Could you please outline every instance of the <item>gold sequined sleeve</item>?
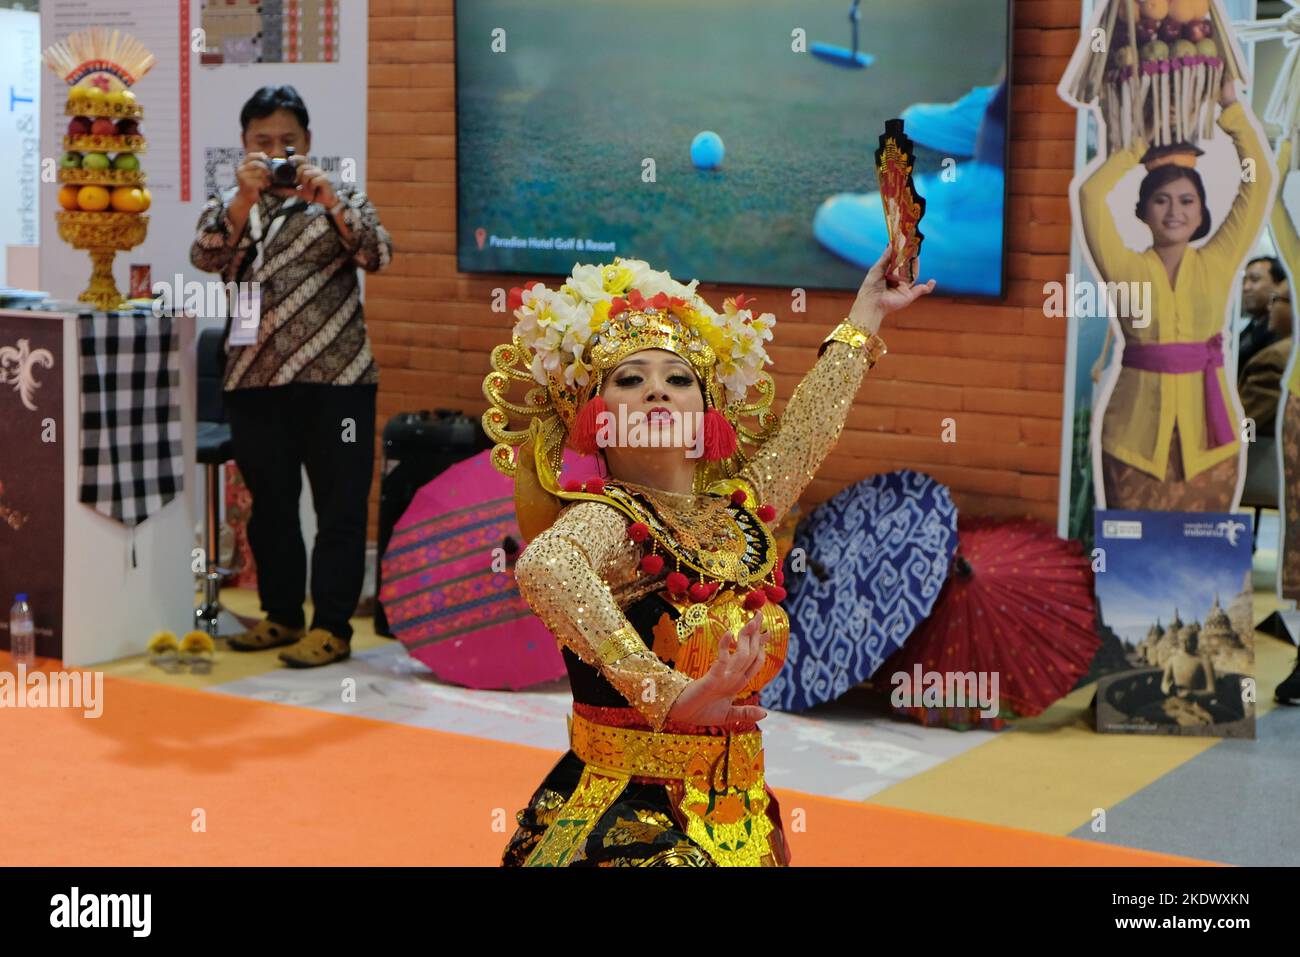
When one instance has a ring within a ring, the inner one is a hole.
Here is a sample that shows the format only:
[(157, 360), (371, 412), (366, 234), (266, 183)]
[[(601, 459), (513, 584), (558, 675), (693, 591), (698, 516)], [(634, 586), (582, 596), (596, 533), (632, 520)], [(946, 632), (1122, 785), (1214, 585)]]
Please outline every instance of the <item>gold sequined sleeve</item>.
[[(778, 522), (797, 500), (837, 441), (868, 365), (866, 353), (842, 342), (831, 342), (792, 394), (783, 411), (777, 432), (763, 444), (739, 475), (754, 487), (759, 503), (773, 505)], [(860, 330), (870, 334), (870, 330), (864, 327)]]
[(611, 572), (611, 563), (629, 560), (623, 546), (627, 537), (627, 521), (615, 508), (592, 500), (567, 507), (548, 530), (534, 538), (516, 562), (515, 572), (521, 595), (562, 644), (572, 650), (582, 661), (599, 669), (609, 682), (642, 714), (654, 730), (662, 730), (672, 704), (691, 679), (667, 665), (649, 649), (624, 616), (603, 576)]

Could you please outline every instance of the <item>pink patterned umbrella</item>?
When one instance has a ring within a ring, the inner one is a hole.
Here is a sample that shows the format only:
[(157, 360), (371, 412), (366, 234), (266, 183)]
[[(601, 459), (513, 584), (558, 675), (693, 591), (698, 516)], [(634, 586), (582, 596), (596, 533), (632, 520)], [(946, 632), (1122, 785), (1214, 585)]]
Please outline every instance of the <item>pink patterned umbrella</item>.
[[(521, 598), (513, 572), (513, 558), (524, 545), (515, 517), (512, 480), (494, 470), (488, 450), (452, 466), (419, 490), (395, 527), (383, 560), (383, 583), (380, 595), (390, 626), (411, 655), (425, 664), (441, 679), (472, 688), (514, 690), (559, 678), (566, 672), (554, 638)], [(563, 477), (583, 479), (595, 475), (595, 460), (566, 453)]]

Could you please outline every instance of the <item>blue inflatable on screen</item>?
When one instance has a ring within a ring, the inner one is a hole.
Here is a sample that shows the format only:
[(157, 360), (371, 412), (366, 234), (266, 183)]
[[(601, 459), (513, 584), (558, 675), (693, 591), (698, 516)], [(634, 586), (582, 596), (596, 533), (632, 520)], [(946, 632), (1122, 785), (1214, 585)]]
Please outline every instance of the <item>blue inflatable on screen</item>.
[(699, 169), (717, 169), (721, 164), (726, 150), (721, 137), (713, 131), (702, 131), (695, 136), (691, 144), (690, 153), (693, 164)]

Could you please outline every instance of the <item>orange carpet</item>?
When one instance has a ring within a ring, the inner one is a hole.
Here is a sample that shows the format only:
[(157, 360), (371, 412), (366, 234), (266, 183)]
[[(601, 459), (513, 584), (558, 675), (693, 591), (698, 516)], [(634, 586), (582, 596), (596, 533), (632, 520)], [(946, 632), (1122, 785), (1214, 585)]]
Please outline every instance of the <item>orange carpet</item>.
[[(0, 709), (0, 760), (12, 806), (0, 818), (0, 865), (495, 865), (513, 824), (514, 815), (559, 756), (539, 749), (126, 679), (105, 678), (103, 716), (92, 720), (70, 710), (24, 708)], [(1177, 865), (1203, 862), (778, 789), (795, 865)], [(804, 829), (789, 827), (797, 811)]]

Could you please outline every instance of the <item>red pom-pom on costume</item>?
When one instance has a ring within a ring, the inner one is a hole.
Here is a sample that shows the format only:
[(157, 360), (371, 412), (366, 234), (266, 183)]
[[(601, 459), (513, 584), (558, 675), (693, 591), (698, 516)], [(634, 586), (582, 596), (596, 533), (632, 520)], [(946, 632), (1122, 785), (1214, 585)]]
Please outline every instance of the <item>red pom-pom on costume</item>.
[(635, 542), (642, 542), (649, 536), (649, 528), (645, 523), (639, 522), (635, 522), (628, 526), (628, 536)]
[(607, 316), (612, 319), (618, 315), (627, 308), (627, 301), (621, 297), (615, 297), (611, 302), (610, 308)]
[(715, 581), (708, 584), (708, 593), (710, 597), (718, 591), (720, 587), (720, 582)]
[(743, 602), (743, 607), (747, 610), (757, 610), (762, 608), (767, 602), (767, 596), (763, 590), (755, 590), (748, 593)]
[(711, 408), (704, 413), (704, 429), (703, 458), (710, 461), (718, 461), (729, 457), (736, 452), (737, 437), (733, 427), (718, 410)]
[(755, 511), (760, 520), (766, 523), (771, 522), (776, 516), (775, 508), (769, 504), (763, 504)]
[(522, 305), (522, 297), (523, 289), (520, 287), (513, 287), (509, 290), (508, 299), (508, 308), (512, 311), (519, 309)]
[(582, 482), (577, 479), (567, 479), (563, 485), (563, 490), (567, 492), (577, 492), (582, 490)]
[(746, 501), (747, 495), (745, 491), (740, 489), (737, 489), (731, 494), (730, 499), (734, 504), (741, 505)]
[(588, 479), (584, 486), (584, 491), (590, 494), (602, 494), (605, 488), (603, 479), (599, 477)]
[(689, 582), (686, 576), (679, 572), (671, 572), (666, 579), (666, 585), (669, 591), (674, 594), (686, 592), (689, 586)]
[(690, 586), (689, 593), (692, 600), (696, 602), (703, 602), (711, 595), (712, 591), (706, 583), (698, 582)]
[(782, 565), (778, 562), (774, 568), (774, 577), (777, 585), (783, 585), (784, 579), (784, 574)]
[(656, 575), (664, 568), (664, 560), (661, 556), (654, 554), (644, 556), (641, 560), (640, 565), (642, 571), (650, 575)]
[(786, 590), (782, 587), (777, 585), (764, 585), (764, 592), (769, 600), (774, 603), (779, 603), (784, 600), (787, 594)]
[(606, 404), (601, 396), (595, 395), (588, 400), (578, 414), (569, 437), (569, 445), (581, 454), (590, 455), (597, 451), (598, 416), (606, 411)]

